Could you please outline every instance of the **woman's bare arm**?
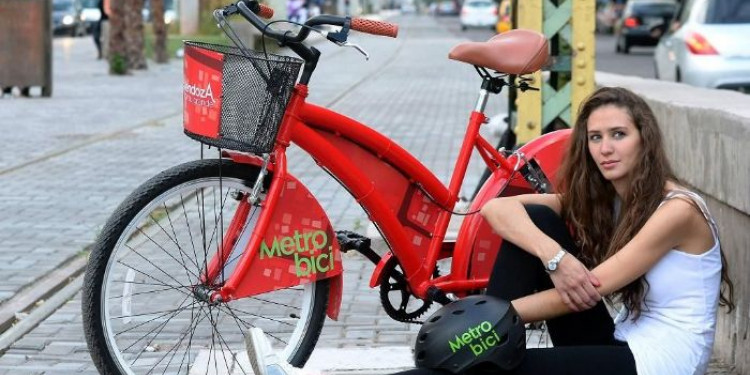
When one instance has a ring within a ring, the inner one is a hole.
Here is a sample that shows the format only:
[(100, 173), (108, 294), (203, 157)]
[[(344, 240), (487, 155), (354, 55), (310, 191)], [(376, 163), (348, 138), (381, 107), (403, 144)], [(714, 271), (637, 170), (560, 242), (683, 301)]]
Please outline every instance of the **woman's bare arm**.
[(482, 207), (481, 214), (496, 233), (502, 237), (541, 259), (552, 259), (559, 249), (559, 244), (536, 227), (525, 210), (524, 204), (538, 204), (547, 206), (559, 214), (561, 210), (560, 198), (558, 194), (527, 194), (522, 195), (492, 199)]
[[(561, 205), (560, 196), (555, 194), (530, 194), (492, 199), (482, 209), (482, 214), (496, 233), (521, 248), (540, 259), (540, 263), (546, 263), (556, 255), (561, 249), (561, 245), (542, 231), (535, 225), (525, 209), (523, 204), (540, 204), (549, 207), (559, 215), (561, 211)], [(552, 281), (558, 291), (563, 302), (573, 311), (581, 311), (595, 306), (602, 299), (595, 287), (599, 285), (599, 281), (577, 258), (570, 256), (563, 256), (558, 268), (551, 276)]]
[[(608, 295), (620, 289), (644, 274), (670, 250), (683, 244), (683, 240), (702, 223), (696, 217), (697, 213), (689, 203), (681, 199), (674, 199), (666, 203), (653, 214), (632, 240), (616, 254), (592, 270), (593, 274), (598, 278), (601, 284), (597, 289), (601, 295)], [(551, 289), (511, 301), (522, 319), (526, 322), (545, 320), (571, 312), (555, 289)]]

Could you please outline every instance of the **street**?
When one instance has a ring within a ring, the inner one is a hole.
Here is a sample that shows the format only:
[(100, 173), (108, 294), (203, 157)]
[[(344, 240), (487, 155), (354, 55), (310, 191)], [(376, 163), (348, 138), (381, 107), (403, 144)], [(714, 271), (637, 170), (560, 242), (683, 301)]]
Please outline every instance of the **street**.
[[(104, 62), (94, 60), (95, 49), (89, 38), (58, 38), (54, 41), (56, 96), (48, 100), (0, 99), (0, 132), (9, 136), (8, 147), (0, 151), (0, 200), (5, 214), (0, 219), (0, 276), (7, 280), (0, 292), (0, 302), (14, 301), (30, 285), (65, 265), (80, 262), (111, 213), (127, 195), (148, 178), (169, 167), (200, 158), (202, 151), (198, 144), (184, 136), (182, 125), (182, 61), (177, 59), (125, 78), (106, 75)], [(483, 41), (495, 34), (488, 29), (460, 30), (457, 17), (395, 16), (389, 20), (401, 26), (398, 40), (352, 33), (351, 42), (359, 44), (372, 56), (368, 62), (357, 51), (318, 41), (323, 56), (311, 81), (309, 101), (335, 110), (371, 126), (411, 152), (444, 183), (448, 184), (470, 112), (474, 107), (481, 81), (471, 66), (447, 59), (449, 48), (465, 40)], [(411, 351), (419, 325), (395, 322), (384, 313), (378, 291), (369, 288), (372, 263), (354, 252), (344, 255), (343, 298), (338, 322), (327, 319), (309, 365), (309, 369), (354, 374), (384, 374), (411, 366)], [(11, 330), (21, 337), (0, 354), (0, 375), (53, 374), (97, 374), (86, 345), (81, 320), (80, 266), (71, 283), (58, 293), (59, 305), (54, 305), (48, 316), (38, 313), (56, 298), (48, 295), (34, 312), (17, 316), (21, 321)], [(289, 150), (289, 168), (321, 203), (336, 230), (346, 229), (366, 233), (369, 218), (352, 196), (297, 147)], [(191, 364), (190, 374), (250, 374), (240, 332), (234, 331), (235, 346), (217, 349), (209, 335), (196, 338), (195, 349), (179, 366)], [(612, 36), (597, 35), (597, 70), (652, 78), (651, 48), (635, 48), (630, 55), (616, 55)], [(475, 155), (463, 184), (462, 195), (471, 195), (485, 167)], [(144, 345), (142, 363), (153, 366), (171, 353), (158, 345)], [(508, 105), (504, 95), (490, 98), (487, 115), (502, 113)], [(154, 298), (149, 304), (156, 310), (173, 309), (179, 300)], [(159, 326), (132, 327), (133, 332), (147, 336)], [(547, 346), (543, 336), (530, 337), (529, 345)], [(23, 321), (38, 315), (40, 323), (24, 328)], [(487, 128), (481, 132), (490, 142), (497, 141)], [(217, 156), (212, 148), (205, 157)]]

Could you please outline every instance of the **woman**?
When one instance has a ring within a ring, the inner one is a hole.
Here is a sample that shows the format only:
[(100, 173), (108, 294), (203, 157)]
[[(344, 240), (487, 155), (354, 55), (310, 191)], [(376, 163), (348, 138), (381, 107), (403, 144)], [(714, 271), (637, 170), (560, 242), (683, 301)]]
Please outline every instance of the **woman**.
[[(727, 275), (726, 264), (718, 239), (718, 230), (702, 199), (682, 186), (672, 173), (662, 145), (662, 138), (652, 111), (640, 97), (623, 88), (602, 88), (593, 93), (581, 107), (560, 174), (560, 194), (526, 195), (493, 199), (484, 206), (481, 213), (495, 231), (505, 239), (496, 261), (487, 291), (491, 295), (510, 301), (524, 322), (547, 321), (554, 348), (530, 349), (514, 374), (600, 374), (679, 375), (702, 374), (706, 371), (712, 350), (718, 303), (733, 309), (733, 286)], [(252, 333), (260, 365), (269, 364), (269, 369), (290, 370), (265, 354), (267, 346), (259, 348), (258, 331)], [(613, 322), (602, 300), (606, 295), (623, 307)], [(409, 375), (439, 375), (442, 371), (421, 368), (408, 371)]]

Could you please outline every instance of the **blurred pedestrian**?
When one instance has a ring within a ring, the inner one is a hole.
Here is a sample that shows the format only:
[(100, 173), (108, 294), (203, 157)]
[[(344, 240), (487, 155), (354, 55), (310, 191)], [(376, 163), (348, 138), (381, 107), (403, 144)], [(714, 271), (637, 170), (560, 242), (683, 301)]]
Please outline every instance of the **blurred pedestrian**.
[(106, 58), (108, 53), (109, 29), (109, 21), (110, 8), (109, 4), (110, 0), (98, 0), (98, 7), (101, 15), (99, 20), (93, 24), (92, 31), (92, 36), (97, 49), (97, 59)]

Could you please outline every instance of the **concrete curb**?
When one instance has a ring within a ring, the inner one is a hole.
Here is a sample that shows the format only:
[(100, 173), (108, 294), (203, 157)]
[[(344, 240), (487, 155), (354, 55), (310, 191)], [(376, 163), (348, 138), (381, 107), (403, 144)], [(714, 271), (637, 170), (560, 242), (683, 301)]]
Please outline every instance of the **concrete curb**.
[[(84, 275), (79, 274), (75, 279), (66, 285), (58, 292), (53, 295), (49, 300), (45, 301), (17, 324), (0, 335), (0, 354), (3, 354), (11, 345), (30, 331), (52, 314), (61, 306), (69, 300), (81, 289), (83, 281)], [(85, 262), (85, 257), (79, 257), (84, 259)]]
[[(0, 332), (4, 332), (0, 339), (0, 343), (10, 330), (17, 331), (20, 325), (13, 326), (19, 321), (18, 314), (28, 311), (41, 302), (50, 297), (54, 298), (57, 292), (64, 288), (69, 282), (70, 279), (74, 278), (83, 273), (87, 261), (87, 257), (79, 254), (72, 257), (65, 261), (55, 270), (49, 274), (37, 280), (29, 287), (21, 291), (5, 302), (0, 307)], [(8, 347), (0, 344), (0, 354)], [(34, 309), (31, 314), (36, 313)], [(25, 319), (20, 320), (22, 323)]]

